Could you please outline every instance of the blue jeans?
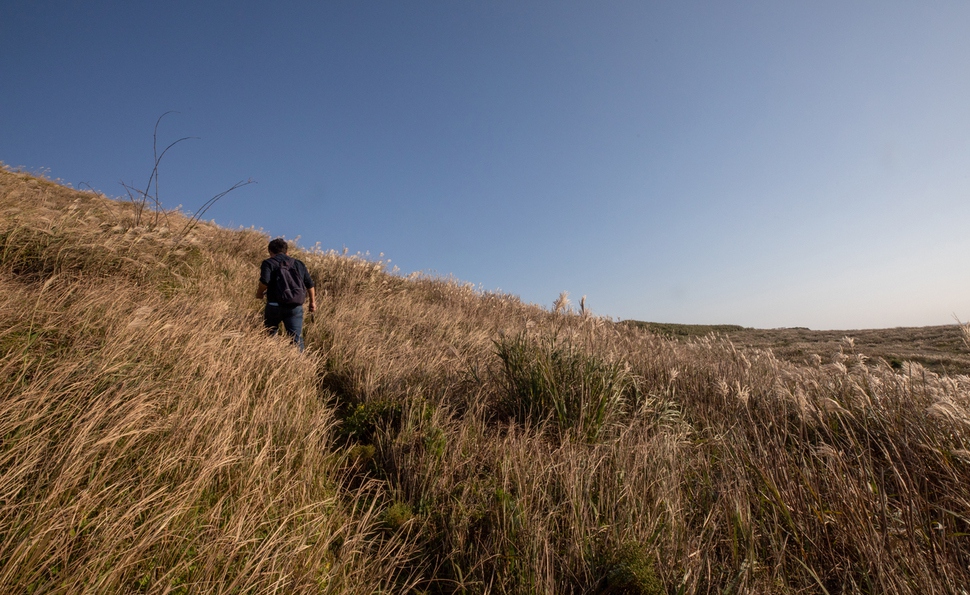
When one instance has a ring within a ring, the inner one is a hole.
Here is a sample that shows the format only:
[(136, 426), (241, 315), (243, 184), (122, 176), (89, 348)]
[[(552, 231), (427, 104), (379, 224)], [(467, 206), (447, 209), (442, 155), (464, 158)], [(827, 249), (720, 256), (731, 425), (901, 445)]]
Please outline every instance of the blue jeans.
[(302, 305), (280, 305), (272, 302), (267, 304), (264, 313), (264, 323), (270, 334), (274, 336), (278, 333), (279, 324), (282, 323), (286, 332), (292, 339), (302, 353), (304, 346), (302, 333), (304, 310)]

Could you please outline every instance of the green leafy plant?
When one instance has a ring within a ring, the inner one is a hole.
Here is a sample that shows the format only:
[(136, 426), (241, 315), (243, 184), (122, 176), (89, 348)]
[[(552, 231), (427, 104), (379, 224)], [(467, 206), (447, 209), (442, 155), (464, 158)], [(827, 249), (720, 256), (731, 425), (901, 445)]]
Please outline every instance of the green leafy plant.
[(400, 502), (395, 502), (388, 507), (382, 515), (382, 522), (385, 528), (392, 531), (397, 531), (414, 518), (414, 514), (412, 509), (408, 504)]
[(499, 405), (502, 412), (521, 422), (543, 423), (550, 422), (561, 431), (575, 433), (590, 441), (596, 440), (622, 413), (625, 397), (632, 384), (631, 377), (619, 361), (609, 361), (596, 354), (586, 352), (567, 342), (557, 341), (554, 337), (533, 339), (523, 334), (496, 342), (498, 356), (502, 362), (507, 391)]
[(383, 428), (397, 427), (400, 423), (402, 411), (401, 405), (382, 400), (357, 404), (344, 419), (341, 430), (344, 436), (351, 440), (366, 443), (373, 442), (378, 431)]
[(602, 584), (602, 589), (597, 592), (601, 595), (662, 595), (665, 591), (662, 584), (656, 575), (653, 563), (645, 548), (636, 543), (627, 543), (607, 557)]

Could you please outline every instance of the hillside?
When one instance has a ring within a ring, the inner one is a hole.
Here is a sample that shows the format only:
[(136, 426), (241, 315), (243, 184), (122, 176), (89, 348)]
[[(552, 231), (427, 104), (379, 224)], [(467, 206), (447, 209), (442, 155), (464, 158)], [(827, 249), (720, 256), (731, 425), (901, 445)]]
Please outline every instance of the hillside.
[(322, 293), (321, 308), (307, 324), (305, 354), (260, 332), (260, 305), (251, 295), (268, 237), (254, 230), (228, 230), (170, 213), (137, 219), (133, 206), (20, 173), (0, 171), (0, 436), (0, 593), (960, 593), (970, 585), (970, 377), (939, 375), (916, 362), (867, 357), (858, 341), (803, 361), (708, 334), (683, 339), (565, 309), (550, 311), (449, 280), (391, 275), (380, 262), (329, 252), (301, 252)]
[(769, 349), (778, 357), (796, 364), (809, 365), (818, 358), (828, 362), (837, 354), (847, 349), (861, 353), (870, 359), (869, 366), (885, 363), (900, 370), (905, 362), (915, 362), (936, 373), (952, 375), (970, 375), (970, 353), (960, 324), (924, 327), (906, 327), (885, 329), (833, 330), (820, 331), (803, 328), (757, 329), (731, 325), (692, 325), (655, 323), (630, 320), (623, 323), (666, 337), (682, 340), (698, 339), (712, 333), (729, 340), (740, 348)]

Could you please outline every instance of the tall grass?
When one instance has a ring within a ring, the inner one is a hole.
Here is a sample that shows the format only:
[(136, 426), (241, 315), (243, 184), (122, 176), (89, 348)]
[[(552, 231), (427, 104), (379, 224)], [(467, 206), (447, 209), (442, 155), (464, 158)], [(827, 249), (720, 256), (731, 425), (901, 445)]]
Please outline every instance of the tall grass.
[(0, 173), (0, 437), (0, 592), (207, 592), (648, 593), (964, 593), (970, 583), (970, 378), (937, 375), (909, 362), (900, 369), (867, 358), (848, 341), (833, 358), (802, 366), (781, 361), (767, 350), (742, 350), (711, 335), (681, 343), (558, 305), (549, 310), (448, 279), (392, 275), (381, 262), (314, 249), (300, 254), (318, 283), (320, 310), (308, 323), (305, 355), (259, 330), (259, 304), (250, 298), (267, 237), (255, 231), (230, 231), (202, 223), (176, 246), (168, 229), (136, 227), (129, 206), (20, 174)]
[(550, 423), (560, 432), (574, 433), (587, 440), (594, 441), (609, 429), (621, 412), (631, 385), (626, 369), (619, 362), (602, 360), (596, 353), (587, 353), (568, 342), (563, 343), (552, 337), (542, 341), (522, 335), (497, 341), (497, 353), (502, 362), (508, 389), (500, 405), (503, 412), (524, 423)]
[(257, 235), (208, 230), (219, 249), (172, 250), (161, 235), (122, 227), (127, 209), (85, 196), (105, 212), (97, 217), (78, 203), (61, 214), (53, 200), (63, 189), (20, 177), (40, 191), (28, 200), (9, 201), (13, 192), (4, 187), (3, 264), (4, 289), (0, 297), (0, 377), (4, 378), (0, 392), (0, 593), (206, 592), (249, 593), (292, 592), (368, 593), (407, 583), (396, 562), (410, 557), (407, 541), (382, 536), (379, 519), (379, 486), (368, 485), (350, 494), (341, 491), (340, 462), (329, 446), (336, 419), (320, 395), (315, 358), (293, 356), (288, 347), (257, 332), (251, 304), (242, 305), (253, 274), (235, 254), (242, 240), (255, 255), (263, 242)]

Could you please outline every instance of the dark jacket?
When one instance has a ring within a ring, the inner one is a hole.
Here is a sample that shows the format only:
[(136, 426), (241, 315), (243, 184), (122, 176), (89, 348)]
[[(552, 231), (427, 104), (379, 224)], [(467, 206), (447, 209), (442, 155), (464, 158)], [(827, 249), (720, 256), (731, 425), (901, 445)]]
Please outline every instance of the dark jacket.
[(313, 281), (305, 265), (302, 261), (288, 256), (284, 254), (276, 254), (262, 262), (259, 282), (268, 287), (267, 294), (267, 303), (278, 303), (280, 299), (278, 292), (277, 285), (274, 281), (279, 272), (281, 264), (288, 261), (291, 267), (295, 267), (303, 281), (303, 285), (307, 290), (315, 286)]

